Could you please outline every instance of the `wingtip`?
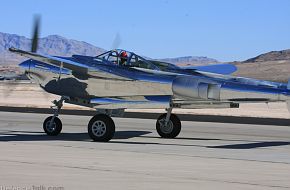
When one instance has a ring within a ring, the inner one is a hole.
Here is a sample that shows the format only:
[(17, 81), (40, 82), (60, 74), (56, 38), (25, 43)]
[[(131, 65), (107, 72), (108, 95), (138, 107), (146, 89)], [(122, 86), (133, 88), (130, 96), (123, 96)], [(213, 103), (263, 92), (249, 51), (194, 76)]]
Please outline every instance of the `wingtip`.
[(17, 49), (13, 47), (11, 47), (7, 49), (11, 52), (15, 52)]

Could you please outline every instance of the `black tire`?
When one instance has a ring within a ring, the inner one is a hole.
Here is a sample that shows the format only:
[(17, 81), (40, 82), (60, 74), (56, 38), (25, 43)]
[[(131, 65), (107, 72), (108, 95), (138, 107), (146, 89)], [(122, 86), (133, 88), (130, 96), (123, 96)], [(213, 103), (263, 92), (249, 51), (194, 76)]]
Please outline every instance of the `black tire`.
[(163, 138), (174, 138), (179, 135), (179, 134), (181, 130), (181, 124), (180, 120), (176, 115), (172, 114), (171, 114), (169, 122), (167, 127), (161, 125), (163, 119), (163, 121), (164, 121), (166, 117), (166, 114), (162, 114), (157, 120), (156, 125), (156, 129), (159, 135)]
[(44, 122), (43, 123), (43, 128), (46, 134), (50, 136), (56, 136), (61, 133), (62, 128), (62, 124), (61, 120), (57, 117), (55, 117), (53, 123), (52, 127), (50, 127), (50, 123), (53, 116), (49, 116), (51, 117), (46, 118)]
[(114, 122), (111, 118), (110, 116), (103, 114), (97, 114), (99, 115), (95, 115), (89, 122), (88, 127), (88, 133), (91, 139), (98, 142), (106, 142), (110, 141), (113, 137), (115, 133), (115, 126)]

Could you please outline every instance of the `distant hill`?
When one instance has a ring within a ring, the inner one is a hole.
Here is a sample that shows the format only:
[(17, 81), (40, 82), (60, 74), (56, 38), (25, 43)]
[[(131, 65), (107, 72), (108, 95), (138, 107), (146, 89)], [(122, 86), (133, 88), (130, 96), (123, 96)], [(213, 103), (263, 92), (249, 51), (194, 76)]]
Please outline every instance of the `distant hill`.
[[(50, 35), (39, 40), (39, 52), (42, 53), (60, 56), (70, 56), (74, 54), (78, 54), (91, 56), (95, 56), (105, 51), (104, 49), (96, 47), (88, 43), (75, 40), (67, 39), (63, 37), (56, 35)], [(25, 58), (10, 53), (8, 50), (9, 47), (13, 47), (18, 48), (24, 50), (30, 50), (31, 46), (31, 40), (25, 37), (13, 34), (1, 33), (0, 31), (0, 65), (13, 65), (17, 64)]]
[(277, 51), (273, 51), (266, 53), (260, 55), (242, 62), (234, 62), (233, 64), (237, 66), (238, 70), (232, 75), (236, 76), (240, 76), (253, 78), (262, 80), (266, 80), (287, 83), (290, 78), (290, 51), (288, 48), (287, 50)]
[(266, 53), (260, 55), (253, 58), (249, 59), (243, 62), (246, 63), (257, 62), (274, 61), (286, 60), (290, 60), (290, 49), (286, 49), (288, 50), (277, 51), (273, 51)]

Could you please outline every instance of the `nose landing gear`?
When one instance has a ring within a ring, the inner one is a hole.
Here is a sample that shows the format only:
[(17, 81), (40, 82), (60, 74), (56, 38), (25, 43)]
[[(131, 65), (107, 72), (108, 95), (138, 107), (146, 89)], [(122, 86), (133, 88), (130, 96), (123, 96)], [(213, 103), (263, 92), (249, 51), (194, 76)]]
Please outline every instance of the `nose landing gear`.
[(54, 100), (52, 103), (55, 105), (50, 107), (54, 110), (54, 115), (47, 118), (45, 120), (43, 124), (43, 128), (46, 134), (50, 136), (56, 136), (61, 133), (62, 127), (62, 123), (60, 119), (58, 118), (59, 112), (60, 111), (62, 106), (63, 106), (63, 102), (66, 98), (65, 97), (61, 97), (61, 99), (57, 101), (58, 100)]

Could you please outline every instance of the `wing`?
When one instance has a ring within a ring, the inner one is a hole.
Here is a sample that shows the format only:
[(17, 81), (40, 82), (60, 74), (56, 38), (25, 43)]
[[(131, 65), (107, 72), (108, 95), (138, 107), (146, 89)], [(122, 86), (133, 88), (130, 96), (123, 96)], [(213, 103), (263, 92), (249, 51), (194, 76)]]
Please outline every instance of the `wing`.
[[(85, 75), (90, 75), (91, 77), (104, 78), (129, 80), (128, 78), (110, 73), (95, 67), (91, 68), (88, 65), (77, 62), (70, 60), (58, 57), (56, 57), (48, 55), (44, 55), (36, 53), (29, 52), (13, 48), (9, 48), (9, 51), (31, 59), (51, 65), (71, 70), (73, 75), (78, 78), (82, 77)], [(89, 67), (90, 69), (90, 71), (89, 72)]]
[[(99, 97), (88, 100), (72, 99), (66, 100), (66, 102), (74, 104), (81, 105), (98, 109), (129, 109), (127, 108), (134, 109), (161, 109), (169, 107), (171, 103), (175, 108), (189, 109), (222, 108), (238, 108), (239, 104), (227, 101), (200, 100), (202, 99), (192, 100), (172, 99), (172, 97), (167, 95), (163, 96), (157, 96), (141, 96), (119, 97)], [(88, 106), (83, 104), (80, 102), (87, 102)]]
[(117, 108), (136, 108), (134, 109), (143, 108), (152, 108), (150, 109), (156, 108), (160, 108), (169, 107), (171, 96), (135, 96), (131, 97), (123, 97), (105, 98), (99, 97), (101, 98), (95, 98), (90, 100), (90, 103), (94, 105), (93, 107), (98, 108), (116, 109)]
[(220, 74), (224, 74), (226, 75), (234, 73), (236, 70), (237, 72), (237, 67), (235, 65), (229, 64), (218, 64), (214, 65), (199, 66), (195, 66), (185, 67), (186, 70), (192, 70), (206, 72)]
[(140, 96), (118, 97), (98, 97), (90, 99), (71, 98), (65, 101), (68, 103), (89, 107), (99, 109), (124, 109), (128, 108), (139, 109), (139, 108), (144, 109), (148, 108), (152, 109), (157, 108), (168, 108), (171, 101), (171, 96), (165, 95), (160, 96), (156, 95), (157, 96)]

